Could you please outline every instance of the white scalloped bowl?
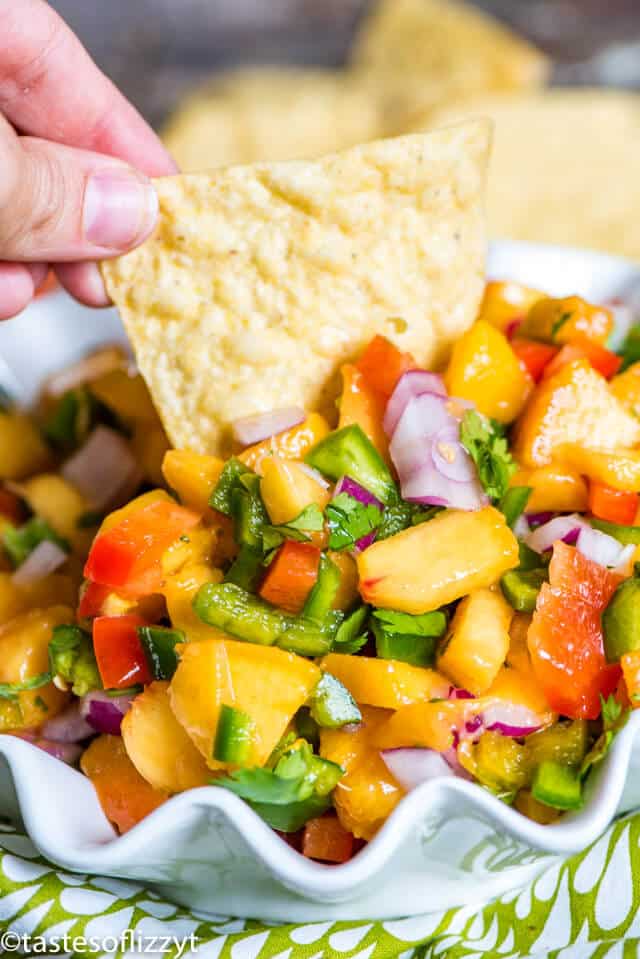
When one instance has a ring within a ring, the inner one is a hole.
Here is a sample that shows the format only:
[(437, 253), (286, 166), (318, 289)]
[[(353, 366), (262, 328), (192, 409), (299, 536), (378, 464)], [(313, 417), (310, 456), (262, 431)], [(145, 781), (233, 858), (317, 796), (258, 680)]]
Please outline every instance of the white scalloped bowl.
[[(597, 838), (616, 814), (640, 807), (640, 715), (634, 714), (589, 785), (585, 808), (548, 827), (533, 823), (472, 783), (447, 778), (422, 785), (402, 801), (374, 840), (348, 864), (332, 868), (310, 862), (291, 849), (236, 796), (217, 787), (204, 787), (175, 796), (127, 834), (117, 838), (100, 807), (89, 780), (20, 739), (0, 735), (0, 814), (24, 826), (43, 856), (69, 870), (139, 880), (176, 902), (207, 913), (292, 921), (403, 917), (483, 901), (525, 884), (557, 857), (581, 850)], [(25, 316), (0, 327), (0, 381), (28, 402), (45, 376), (77, 358), (89, 348), (124, 336), (114, 311), (95, 313), (81, 308), (59, 293), (36, 303)], [(613, 298), (634, 299), (640, 287), (640, 268), (616, 258), (573, 249), (501, 242), (491, 248), (489, 275), (514, 279), (562, 295), (576, 292), (596, 301)]]

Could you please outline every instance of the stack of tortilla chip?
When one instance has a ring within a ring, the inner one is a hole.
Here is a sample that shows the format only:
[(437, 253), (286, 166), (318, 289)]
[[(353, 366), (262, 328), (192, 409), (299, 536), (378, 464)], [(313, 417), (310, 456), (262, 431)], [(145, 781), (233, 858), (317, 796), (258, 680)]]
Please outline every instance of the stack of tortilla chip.
[(420, 130), (471, 115), (488, 115), (496, 123), (495, 150), (489, 184), (489, 229), (491, 236), (584, 246), (640, 259), (640, 97), (629, 92), (580, 89), (570, 91), (545, 88), (550, 65), (539, 51), (478, 9), (455, 0), (370, 0), (355, 38), (348, 67), (341, 71), (260, 68), (227, 73), (186, 101), (167, 126), (166, 141), (184, 170), (202, 170), (233, 163), (292, 158), (312, 158), (368, 140)]
[(258, 160), (312, 158), (365, 141), (409, 131), (412, 122), (425, 111), (477, 92), (521, 90), (541, 85), (547, 74), (547, 58), (501, 24), (472, 7), (453, 0), (375, 0), (368, 7), (355, 39), (349, 67), (341, 71), (273, 67), (241, 69), (222, 74), (188, 98), (171, 118), (165, 131), (165, 141), (184, 170), (191, 171)]

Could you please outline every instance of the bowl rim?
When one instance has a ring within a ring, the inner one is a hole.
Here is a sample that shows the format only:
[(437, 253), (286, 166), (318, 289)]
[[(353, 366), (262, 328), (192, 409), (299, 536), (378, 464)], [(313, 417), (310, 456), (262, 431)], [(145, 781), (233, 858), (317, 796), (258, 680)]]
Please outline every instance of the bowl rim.
[[(31, 744), (10, 735), (0, 735), (0, 753), (8, 762), (26, 829), (42, 854), (72, 871), (109, 873), (133, 859), (189, 810), (214, 810), (241, 834), (254, 855), (282, 883), (305, 895), (328, 894), (337, 896), (362, 885), (387, 864), (402, 844), (430, 817), (455, 801), (497, 829), (535, 851), (559, 856), (579, 851), (595, 840), (612, 821), (621, 802), (636, 738), (640, 729), (640, 711), (632, 715), (589, 784), (585, 807), (548, 826), (534, 823), (475, 783), (448, 777), (423, 784), (404, 797), (375, 837), (351, 861), (334, 867), (308, 860), (285, 842), (240, 798), (220, 787), (206, 786), (175, 795), (123, 836), (117, 836), (103, 814), (89, 780), (73, 768), (65, 767), (57, 778), (79, 777), (92, 792), (83, 791), (96, 815), (96, 835), (89, 843), (81, 829), (75, 843), (66, 834), (62, 843), (46, 828), (47, 817), (42, 815), (43, 804), (51, 801), (46, 790), (32, 788), (60, 764)], [(585, 265), (588, 271), (599, 271), (640, 293), (640, 264), (618, 256), (561, 245), (498, 240), (489, 244), (487, 278), (526, 281), (529, 261), (540, 258), (545, 266), (559, 262)], [(71, 301), (63, 291), (55, 291), (29, 307), (32, 322), (43, 322), (51, 312), (63, 314)], [(106, 342), (114, 342), (114, 310), (107, 310)], [(505, 270), (500, 263), (511, 258), (523, 268)], [(0, 381), (2, 377), (3, 332), (0, 327)], [(87, 317), (95, 318), (95, 311), (85, 310)]]

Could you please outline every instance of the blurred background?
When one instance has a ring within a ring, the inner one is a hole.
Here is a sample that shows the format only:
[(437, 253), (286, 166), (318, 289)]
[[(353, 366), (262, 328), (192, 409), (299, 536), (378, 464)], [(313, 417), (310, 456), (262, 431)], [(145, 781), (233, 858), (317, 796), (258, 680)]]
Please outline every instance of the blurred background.
[(481, 114), (494, 120), (494, 145), (488, 177), (487, 208), (490, 236), (592, 248), (640, 259), (640, 0), (426, 0), (102, 0), (50, 0), (90, 49), (99, 64), (160, 132), (183, 171), (194, 172), (237, 163), (313, 158), (377, 138), (420, 132)]
[[(213, 70), (254, 62), (312, 64), (335, 66), (344, 62), (359, 20), (369, 0), (105, 0), (96, 4), (82, 0), (52, 0), (52, 4), (78, 33), (100, 65), (154, 124), (159, 125), (191, 86), (208, 77)], [(477, 0), (475, 5), (493, 14), (546, 52), (554, 61), (553, 82), (560, 84), (600, 84), (640, 88), (640, 0)]]

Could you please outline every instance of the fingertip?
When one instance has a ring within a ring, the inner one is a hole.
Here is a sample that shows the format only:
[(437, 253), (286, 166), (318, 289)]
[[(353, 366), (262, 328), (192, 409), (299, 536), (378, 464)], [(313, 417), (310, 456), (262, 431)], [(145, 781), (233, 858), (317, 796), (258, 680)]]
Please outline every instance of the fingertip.
[(106, 291), (100, 271), (96, 263), (91, 262), (62, 263), (55, 266), (55, 271), (60, 283), (67, 292), (84, 305), (96, 308), (103, 308), (111, 305), (111, 301)]
[(33, 298), (35, 290), (34, 278), (29, 267), (22, 264), (6, 263), (2, 262), (0, 266), (0, 320), (7, 320), (16, 316), (26, 308)]

